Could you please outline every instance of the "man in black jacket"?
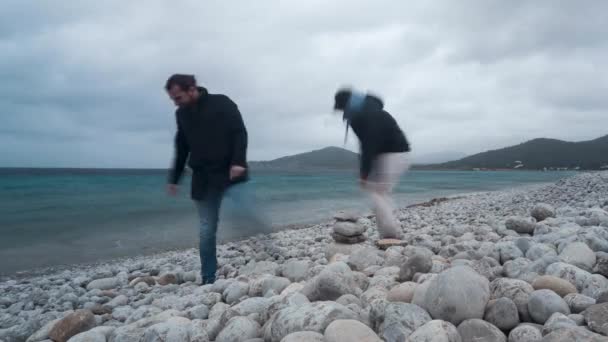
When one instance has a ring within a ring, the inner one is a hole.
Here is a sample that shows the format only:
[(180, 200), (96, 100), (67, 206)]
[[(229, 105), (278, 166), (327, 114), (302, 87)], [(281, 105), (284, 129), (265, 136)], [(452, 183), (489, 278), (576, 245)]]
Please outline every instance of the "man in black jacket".
[(349, 89), (341, 89), (335, 95), (334, 109), (343, 111), (343, 118), (346, 123), (346, 135), (350, 126), (360, 140), (360, 184), (370, 195), (373, 200), (379, 234), (381, 238), (399, 238), (401, 234), (400, 222), (395, 218), (393, 206), (390, 197), (391, 192), (401, 176), (408, 168), (407, 154), (410, 150), (409, 144), (404, 134), (393, 117), (383, 109), (384, 105), (382, 100), (372, 95), (360, 93)]
[(248, 175), (246, 156), (248, 134), (237, 106), (227, 95), (209, 94), (205, 88), (198, 86), (194, 76), (177, 74), (168, 79), (165, 86), (166, 91), (177, 107), (176, 113), (177, 129), (175, 137), (175, 155), (173, 165), (170, 171), (167, 188), (168, 193), (174, 196), (177, 192), (177, 186), (183, 173), (187, 160), (192, 172), (191, 197), (196, 203), (201, 223), (200, 230), (200, 254), (203, 284), (214, 283), (217, 269), (216, 246), (216, 235), (222, 198), (227, 189), (233, 185), (247, 181)]

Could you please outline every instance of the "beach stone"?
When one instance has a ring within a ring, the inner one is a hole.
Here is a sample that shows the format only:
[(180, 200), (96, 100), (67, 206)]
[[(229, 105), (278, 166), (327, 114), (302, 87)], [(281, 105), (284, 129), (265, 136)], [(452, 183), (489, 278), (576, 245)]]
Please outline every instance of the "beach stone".
[(520, 237), (516, 239), (515, 238), (514, 243), (522, 252), (525, 255), (530, 248), (531, 248), (534, 243), (533, 239), (529, 237)]
[(158, 323), (146, 328), (143, 338), (143, 342), (153, 342), (176, 341), (189, 341), (190, 320), (182, 317), (171, 317), (165, 322)]
[(508, 338), (508, 342), (539, 342), (542, 340), (543, 336), (539, 329), (529, 325), (519, 325), (519, 326), (510, 331)]
[(498, 249), (500, 257), (500, 264), (503, 264), (509, 261), (524, 257), (524, 253), (516, 246), (514, 242), (508, 241), (510, 242), (503, 242), (496, 244), (496, 248)]
[(407, 281), (411, 281), (416, 273), (429, 273), (433, 265), (432, 262), (432, 258), (433, 254), (429, 250), (418, 248), (413, 250), (405, 256), (405, 260), (400, 267), (399, 280), (404, 282)]
[(469, 319), (464, 321), (458, 326), (457, 330), (461, 337), (463, 342), (506, 342), (507, 338), (502, 331), (493, 325), (480, 319)]
[(57, 342), (65, 342), (75, 335), (91, 329), (96, 325), (95, 317), (91, 311), (87, 310), (78, 310), (70, 314), (69, 314), (55, 324), (49, 333), (49, 338)]
[(375, 243), (378, 248), (382, 250), (387, 250), (392, 247), (401, 247), (406, 246), (407, 242), (402, 240), (396, 239), (380, 239), (375, 242)]
[(281, 272), (282, 276), (288, 279), (293, 282), (298, 282), (306, 280), (308, 272), (312, 265), (312, 262), (307, 260), (290, 260), (283, 264), (281, 268)]
[(588, 245), (582, 242), (575, 242), (566, 246), (562, 251), (559, 256), (562, 261), (588, 271), (591, 271), (596, 263), (596, 256), (595, 252), (588, 247)]
[(608, 303), (603, 303), (601, 304), (596, 304), (586, 309), (583, 313), (583, 315), (590, 329), (597, 333), (608, 336)]
[(537, 223), (545, 220), (549, 218), (553, 218), (556, 217), (556, 212), (554, 208), (550, 205), (545, 203), (540, 203), (536, 205), (535, 205), (533, 209), (531, 211), (531, 216), (536, 219)]
[[(325, 255), (326, 259), (331, 260), (334, 256), (338, 254), (346, 256), (350, 256), (356, 251), (365, 248), (362, 245), (354, 244), (332, 243), (327, 245), (325, 249)], [(311, 270), (315, 267), (313, 266)]]
[(268, 261), (251, 261), (244, 266), (239, 269), (239, 275), (248, 277), (252, 277), (267, 274), (273, 275), (277, 275), (280, 268), (278, 264), (274, 262)]
[(578, 325), (578, 326), (582, 326), (585, 325), (585, 319), (583, 315), (581, 314), (569, 314), (571, 315), (566, 316)]
[(323, 333), (329, 324), (335, 320), (342, 319), (357, 319), (357, 315), (350, 310), (343, 306), (334, 302), (325, 301), (287, 307), (277, 312), (266, 324), (264, 331), (264, 340), (272, 342), (279, 342), (285, 337), (293, 332), (308, 331)]
[(608, 303), (608, 289), (607, 291), (603, 291), (598, 297), (597, 301), (596, 299), (596, 304), (607, 303)]
[(93, 330), (85, 332), (84, 332), (77, 335), (69, 339), (69, 342), (107, 342), (106, 335), (100, 332), (92, 331)]
[(299, 332), (291, 333), (281, 340), (281, 342), (326, 342), (324, 341), (324, 337), (322, 334), (315, 332), (305, 331), (301, 331), (303, 332)]
[(335, 214), (334, 215), (334, 219), (339, 222), (357, 222), (359, 219), (359, 215), (353, 212), (349, 211), (339, 211)]
[(272, 304), (272, 300), (267, 298), (257, 297), (249, 298), (241, 302), (234, 306), (229, 309), (230, 311), (234, 311), (236, 316), (248, 316), (252, 314), (258, 314), (262, 316), (266, 316), (267, 310)]
[(577, 290), (575, 286), (569, 282), (560, 278), (553, 276), (546, 275), (536, 278), (532, 284), (532, 287), (536, 290), (546, 289), (551, 290), (556, 293), (562, 297), (564, 297), (570, 294), (577, 293)]
[(226, 303), (230, 305), (235, 303), (241, 298), (246, 296), (249, 292), (249, 283), (244, 282), (240, 281), (236, 281), (229, 285), (223, 293), (223, 298)]
[(490, 298), (490, 292), (489, 281), (478, 274), (472, 269), (466, 266), (456, 266), (443, 272), (431, 281), (424, 298), (424, 306), (434, 319), (441, 319), (456, 325), (467, 319), (476, 318), (483, 318), (486, 305)]
[(380, 256), (378, 250), (370, 247), (366, 247), (355, 251), (349, 256), (347, 264), (355, 271), (363, 271), (367, 268), (371, 266), (381, 266), (384, 260)]
[(456, 327), (449, 322), (438, 320), (432, 320), (414, 331), (407, 339), (406, 342), (463, 342)]
[(580, 313), (596, 303), (596, 300), (590, 297), (581, 294), (575, 293), (571, 293), (564, 297), (565, 302), (568, 304), (572, 313)]
[(350, 294), (346, 294), (337, 299), (336, 302), (344, 306), (348, 306), (353, 304), (359, 307), (363, 307), (362, 301), (356, 296)]
[(528, 308), (530, 315), (536, 323), (543, 324), (550, 318), (550, 316), (557, 312), (567, 315), (571, 313), (567, 303), (557, 294), (550, 290), (535, 290), (530, 296), (528, 304)]
[(179, 280), (178, 275), (177, 275), (173, 273), (167, 273), (160, 275), (157, 280), (157, 283), (162, 286), (166, 286), (172, 284), (178, 284)]
[(571, 328), (566, 328), (555, 331), (548, 335), (544, 336), (541, 341), (544, 342), (605, 342), (607, 341), (606, 337), (601, 335), (595, 334), (584, 328), (580, 327), (575, 327)]
[(90, 291), (95, 289), (102, 290), (108, 290), (113, 289), (119, 286), (120, 285), (120, 281), (116, 278), (104, 278), (100, 279), (97, 279), (90, 282), (87, 286), (87, 290)]
[(332, 237), (337, 243), (346, 244), (358, 244), (366, 241), (367, 239), (368, 238), (364, 235), (348, 236), (341, 235), (334, 232), (331, 233)]
[(591, 276), (591, 274), (573, 265), (568, 264), (563, 262), (558, 262), (560, 263), (555, 263), (548, 266), (545, 273), (548, 275), (554, 276), (565, 280), (576, 286), (577, 290), (581, 291), (585, 286)]
[(505, 225), (508, 230), (512, 230), (520, 234), (533, 234), (536, 227), (536, 223), (526, 218), (516, 217), (511, 217), (506, 220)]
[(367, 342), (382, 342), (374, 331), (359, 321), (353, 320), (335, 320), (327, 327), (324, 334), (325, 342), (350, 342), (354, 341)]
[(150, 276), (144, 276), (142, 277), (138, 277), (132, 280), (129, 284), (129, 286), (134, 287), (138, 284), (141, 283), (145, 283), (149, 286), (153, 286), (156, 285), (156, 281), (154, 277)]
[(387, 295), (387, 300), (391, 302), (396, 302), (411, 303), (413, 299), (418, 284), (413, 282), (406, 282), (392, 288)]
[(591, 274), (591, 276), (587, 278), (583, 285), (581, 293), (589, 297), (593, 298), (597, 300), (602, 293), (608, 289), (608, 279), (602, 275), (596, 274)]
[(594, 268), (593, 267), (593, 272), (601, 275), (605, 277), (608, 277), (608, 253), (604, 252), (596, 252), (596, 264)]
[(129, 342), (138, 341), (143, 340), (146, 329), (145, 328), (141, 328), (135, 325), (129, 325), (121, 326), (117, 328), (110, 334), (108, 338), (108, 342)]
[(221, 331), (215, 340), (217, 342), (224, 342), (243, 341), (248, 339), (257, 338), (261, 336), (261, 328), (259, 324), (255, 321), (247, 317), (233, 317)]
[(542, 335), (547, 335), (555, 331), (562, 329), (566, 329), (575, 327), (579, 326), (577, 324), (565, 315), (561, 313), (555, 313), (548, 319), (544, 326), (542, 330)]
[(206, 305), (197, 305), (187, 310), (186, 313), (187, 317), (193, 320), (199, 319), (202, 320), (208, 319), (210, 310), (209, 309)]
[(301, 292), (311, 301), (334, 301), (344, 295), (349, 294), (359, 296), (362, 292), (356, 279), (354, 274), (346, 264), (342, 263), (334, 263), (331, 268), (329, 267), (324, 269), (318, 276), (307, 282)]
[(333, 230), (335, 234), (347, 237), (351, 237), (358, 236), (362, 235), (367, 229), (363, 226), (355, 223), (349, 222), (337, 222), (334, 226)]
[(528, 309), (529, 296), (534, 290), (532, 286), (524, 281), (515, 279), (503, 278), (498, 278), (491, 283), (490, 287), (492, 295), (491, 299), (498, 299), (504, 297), (511, 299), (517, 305), (520, 320), (525, 321), (530, 321), (531, 319)]
[[(62, 319), (56, 319), (50, 321), (45, 324), (27, 339), (26, 342), (37, 342), (42, 341), (49, 338), (50, 331), (54, 328), (53, 327)], [(7, 329), (10, 326), (6, 326)], [(13, 326), (12, 323), (11, 326)]]
[(538, 243), (531, 246), (525, 254), (525, 257), (530, 260), (534, 261), (544, 257), (551, 256), (557, 256), (557, 252), (555, 248), (550, 245), (543, 243)]
[(394, 341), (394, 338), (403, 334), (405, 339), (413, 332), (428, 322), (432, 320), (431, 316), (423, 309), (416, 305), (405, 303), (388, 303), (385, 308), (382, 322), (379, 327), (380, 337), (381, 337), (388, 341)]
[(509, 331), (517, 326), (520, 323), (518, 310), (516, 304), (511, 299), (504, 297), (498, 299), (489, 301), (485, 310), (484, 319), (495, 326), (504, 331)]

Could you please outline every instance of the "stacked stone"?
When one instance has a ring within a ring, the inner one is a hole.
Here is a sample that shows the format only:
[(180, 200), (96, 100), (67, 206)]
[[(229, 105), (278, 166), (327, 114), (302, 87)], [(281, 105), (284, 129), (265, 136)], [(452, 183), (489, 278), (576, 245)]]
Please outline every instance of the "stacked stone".
[(366, 227), (359, 222), (359, 217), (351, 213), (340, 211), (334, 217), (336, 221), (333, 228), (332, 237), (337, 243), (350, 244), (354, 244), (361, 243), (367, 240), (367, 236), (365, 235)]

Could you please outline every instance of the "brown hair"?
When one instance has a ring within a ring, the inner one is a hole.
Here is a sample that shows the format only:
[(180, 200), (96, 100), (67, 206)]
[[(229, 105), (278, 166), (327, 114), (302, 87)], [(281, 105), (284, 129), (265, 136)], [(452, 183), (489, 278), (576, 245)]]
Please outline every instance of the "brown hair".
[(175, 74), (170, 76), (165, 85), (165, 90), (169, 91), (168, 90), (176, 84), (181, 90), (186, 91), (192, 87), (196, 87), (197, 85), (196, 80), (194, 75), (182, 74)]

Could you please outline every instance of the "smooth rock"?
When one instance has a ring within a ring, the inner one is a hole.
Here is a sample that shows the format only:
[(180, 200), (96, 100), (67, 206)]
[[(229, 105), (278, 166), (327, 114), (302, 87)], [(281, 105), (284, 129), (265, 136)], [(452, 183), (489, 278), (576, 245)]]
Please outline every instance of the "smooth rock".
[(571, 312), (577, 314), (575, 313), (580, 313), (596, 303), (596, 300), (590, 297), (581, 294), (573, 293), (564, 297), (564, 299), (570, 308)]
[(575, 286), (569, 282), (560, 278), (553, 276), (546, 275), (536, 278), (532, 284), (532, 287), (536, 290), (540, 290), (544, 289), (551, 290), (556, 293), (562, 297), (564, 297), (570, 294), (576, 294), (577, 290)]
[(324, 334), (325, 342), (350, 342), (354, 341), (365, 342), (382, 342), (375, 332), (361, 322), (354, 320), (335, 320), (327, 327)]
[(404, 303), (388, 303), (385, 307), (383, 320), (379, 328), (380, 337), (386, 340), (392, 340), (397, 336), (403, 335), (404, 339), (416, 330), (432, 320), (431, 316), (423, 309), (416, 305)]
[(324, 332), (328, 325), (335, 320), (340, 319), (357, 319), (357, 315), (350, 310), (343, 306), (334, 302), (323, 301), (297, 306), (289, 306), (277, 312), (266, 324), (264, 328), (264, 337), (266, 341), (275, 342), (279, 342), (285, 337), (293, 332), (304, 331), (311, 331), (320, 333)]
[(65, 342), (75, 335), (92, 329), (96, 324), (95, 317), (91, 311), (87, 310), (78, 310), (61, 319), (49, 332), (49, 338), (57, 342)]
[(391, 248), (392, 247), (401, 247), (406, 246), (407, 242), (402, 240), (396, 239), (380, 239), (375, 242), (376, 246), (380, 249), (383, 250), (387, 250)]
[(526, 218), (516, 217), (511, 217), (506, 220), (505, 226), (508, 230), (512, 230), (520, 234), (533, 234), (536, 227), (536, 223)]
[(528, 309), (529, 296), (534, 290), (532, 286), (524, 281), (506, 278), (498, 278), (492, 282), (490, 286), (492, 295), (491, 299), (498, 299), (504, 297), (511, 299), (516, 305), (518, 309), (520, 320), (525, 321), (530, 321), (531, 319)]
[(425, 294), (424, 301), (424, 306), (433, 318), (444, 320), (456, 325), (467, 319), (476, 318), (483, 318), (486, 305), (490, 298), (490, 292), (489, 281), (478, 274), (472, 269), (466, 266), (457, 266), (444, 271), (432, 280)]
[(574, 322), (577, 324), (575, 325), (581, 326), (585, 325), (585, 319), (583, 315), (581, 314), (571, 314), (567, 316), (570, 319)]
[(113, 289), (119, 286), (120, 282), (117, 278), (104, 278), (102, 279), (97, 279), (90, 282), (87, 286), (87, 290), (90, 291), (95, 289), (104, 290), (108, 290)]
[(366, 235), (346, 236), (332, 232), (331, 236), (337, 243), (346, 244), (358, 244), (366, 241), (367, 239)]
[(458, 326), (457, 330), (461, 337), (463, 342), (507, 342), (507, 338), (503, 332), (493, 325), (480, 319), (469, 319), (464, 321)]
[(293, 282), (298, 282), (306, 280), (308, 271), (311, 267), (312, 263), (306, 260), (291, 260), (283, 264), (281, 268), (281, 274), (286, 278)]
[(510, 331), (508, 338), (508, 342), (540, 342), (543, 338), (541, 330), (532, 326), (528, 325), (519, 325), (519, 326)]
[(177, 341), (189, 341), (190, 326), (191, 322), (187, 319), (182, 317), (171, 317), (165, 322), (158, 323), (148, 327), (145, 331), (143, 339), (144, 342), (154, 342)]
[(608, 253), (604, 252), (596, 252), (596, 264), (593, 270), (593, 272), (601, 275), (605, 277), (608, 277)]
[(438, 320), (434, 320), (427, 323), (413, 332), (406, 340), (406, 342), (462, 342), (461, 337), (456, 327), (449, 322)]
[(560, 313), (555, 313), (548, 319), (544, 326), (542, 330), (543, 335), (547, 335), (555, 331), (562, 329), (567, 329), (579, 326), (573, 321), (565, 315)]
[(555, 313), (561, 313), (567, 315), (571, 313), (568, 304), (556, 293), (550, 290), (535, 290), (530, 296), (528, 304), (528, 308), (530, 315), (536, 323), (543, 324)]
[(326, 268), (317, 276), (306, 283), (302, 292), (310, 301), (333, 301), (346, 294), (352, 294), (357, 296), (361, 295), (362, 292), (353, 273), (345, 263), (337, 263), (332, 265), (332, 268)]
[(392, 288), (387, 295), (387, 300), (391, 302), (396, 302), (411, 303), (413, 299), (418, 284), (413, 282), (406, 282)]
[(223, 297), (225, 302), (230, 305), (236, 303), (240, 299), (245, 296), (249, 293), (249, 284), (245, 282), (240, 281), (236, 281), (229, 285), (223, 293)]
[(550, 205), (545, 203), (538, 203), (531, 211), (531, 216), (536, 219), (537, 223), (545, 220), (549, 218), (553, 218), (556, 217), (556, 212), (554, 208)]
[(298, 332), (292, 333), (288, 335), (279, 342), (326, 342), (324, 341), (324, 337), (322, 334), (315, 332), (305, 331), (301, 331), (303, 332)]
[(553, 246), (546, 244), (542, 243), (538, 243), (532, 245), (525, 254), (525, 257), (530, 260), (534, 261), (547, 256), (557, 256), (557, 251)]
[(590, 273), (583, 270), (573, 265), (562, 262), (549, 265), (546, 270), (546, 275), (551, 275), (565, 280), (576, 286), (578, 291), (582, 291), (591, 275)]
[(483, 319), (504, 331), (509, 331), (517, 326), (520, 323), (518, 309), (515, 303), (511, 299), (504, 297), (494, 300), (489, 301)]
[(604, 336), (599, 335), (589, 331), (587, 329), (580, 327), (575, 327), (573, 328), (561, 329), (554, 332), (546, 336), (540, 341), (545, 342), (606, 342), (608, 339)]
[(566, 246), (562, 251), (559, 256), (562, 261), (588, 271), (591, 271), (596, 263), (596, 255), (594, 251), (586, 244), (582, 242), (575, 242)]
[(333, 230), (335, 234), (341, 235), (347, 237), (352, 237), (362, 235), (367, 229), (363, 226), (355, 223), (349, 222), (337, 222), (334, 226)]
[(608, 303), (602, 303), (593, 305), (585, 310), (583, 314), (588, 325), (590, 329), (597, 333), (602, 334), (608, 337)]
[(261, 336), (261, 328), (259, 324), (251, 319), (247, 317), (236, 317), (231, 319), (219, 334), (215, 340), (217, 342), (231, 342), (244, 341), (248, 339), (256, 338)]
[(406, 256), (405, 262), (401, 265), (399, 275), (399, 280), (403, 282), (411, 281), (416, 273), (429, 273), (433, 265), (432, 262), (432, 252), (424, 252), (424, 249), (420, 249), (413, 252)]
[(363, 248), (353, 252), (348, 259), (348, 265), (355, 271), (362, 271), (371, 266), (383, 265), (383, 260), (380, 256), (378, 250), (374, 248)]

